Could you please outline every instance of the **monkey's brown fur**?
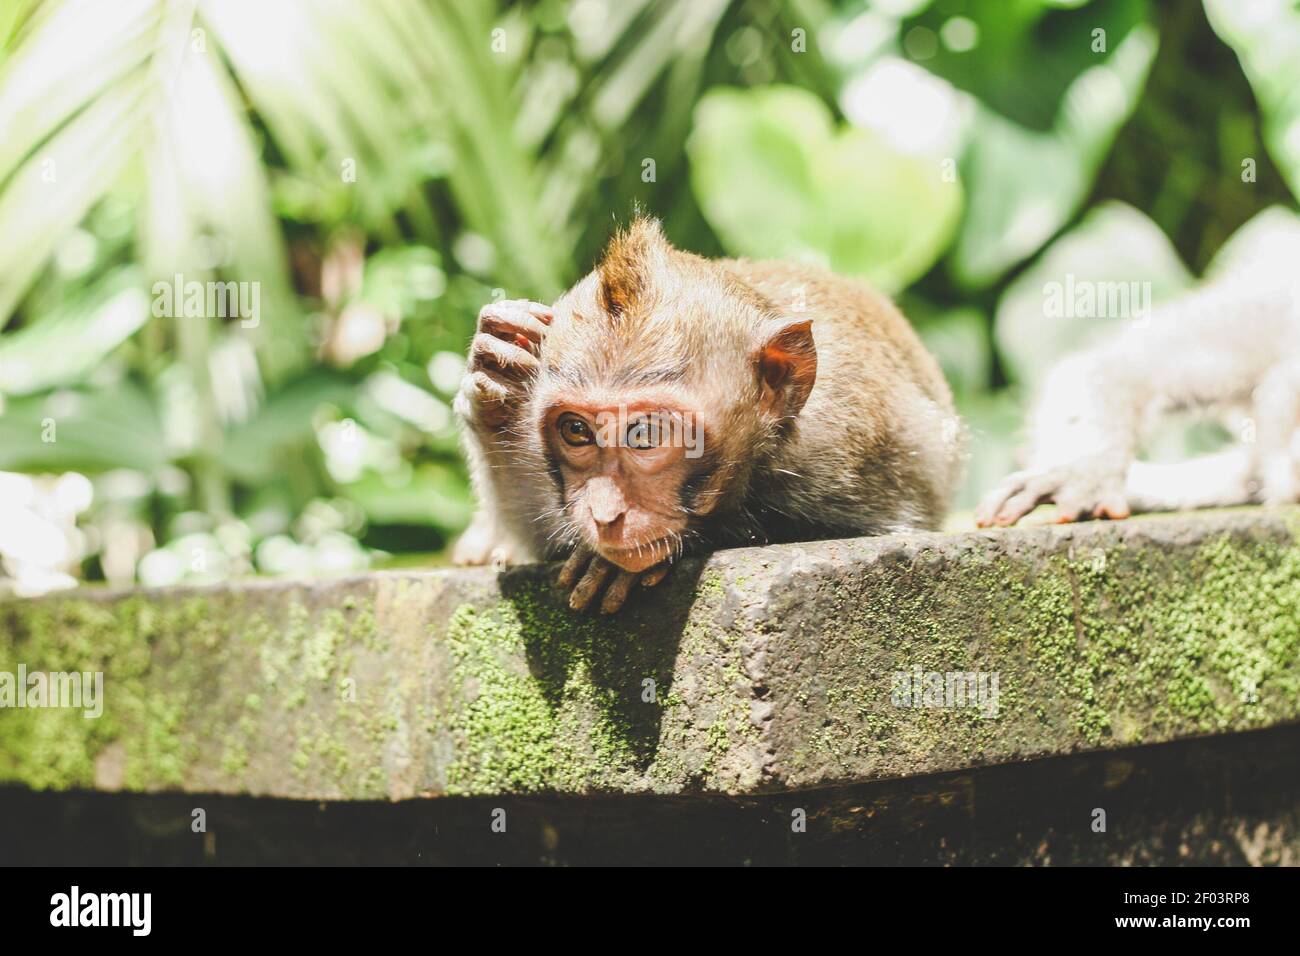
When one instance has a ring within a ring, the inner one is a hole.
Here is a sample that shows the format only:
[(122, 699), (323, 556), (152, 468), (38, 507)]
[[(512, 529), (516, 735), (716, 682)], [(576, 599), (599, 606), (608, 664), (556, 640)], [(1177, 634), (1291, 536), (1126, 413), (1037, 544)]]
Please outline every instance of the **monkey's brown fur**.
[[(702, 412), (706, 422), (704, 453), (676, 493), (689, 525), (678, 545), (715, 546), (749, 542), (802, 540), (938, 527), (960, 474), (962, 434), (942, 372), (895, 305), (863, 283), (815, 267), (780, 262), (712, 261), (672, 248), (654, 220), (640, 219), (612, 240), (600, 265), (555, 303), (533, 374), (526, 380), (515, 410), (495, 433), (476, 424), (472, 399), (457, 405), (469, 421), (478, 490), (487, 513), (481, 523), (490, 544), (517, 560), (557, 556), (583, 540), (544, 434), (547, 412), (576, 394), (614, 403), (644, 393), (674, 397)], [(789, 375), (764, 369), (764, 355), (791, 362)]]

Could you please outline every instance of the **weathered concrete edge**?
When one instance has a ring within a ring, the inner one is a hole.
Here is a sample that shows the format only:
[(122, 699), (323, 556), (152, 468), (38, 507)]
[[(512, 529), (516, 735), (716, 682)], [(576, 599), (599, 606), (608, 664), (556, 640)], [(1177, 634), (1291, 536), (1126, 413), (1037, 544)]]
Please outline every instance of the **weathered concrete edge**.
[[(687, 562), (628, 613), (613, 619), (575, 617), (552, 595), (545, 570), (393, 572), (310, 582), (263, 581), (165, 591), (81, 592), (0, 605), (0, 670), (104, 670), (105, 717), (90, 721), (69, 710), (0, 710), (0, 779), (38, 788), (245, 793), (312, 799), (392, 798), (445, 793), (578, 792), (746, 793), (867, 781), (1284, 724), (1300, 719), (1300, 511), (1244, 509), (1101, 524), (850, 540), (720, 552), (704, 562)], [(999, 716), (985, 719), (976, 708), (897, 707), (896, 673), (998, 675)]]

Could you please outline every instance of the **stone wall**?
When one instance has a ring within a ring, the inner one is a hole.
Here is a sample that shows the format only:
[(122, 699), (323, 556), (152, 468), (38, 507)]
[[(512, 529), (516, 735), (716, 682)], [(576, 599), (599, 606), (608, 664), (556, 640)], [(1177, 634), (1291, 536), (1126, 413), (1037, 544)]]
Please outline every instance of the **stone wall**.
[[(991, 767), (1090, 753), (1142, 753), (1150, 744), (1273, 728), (1284, 736), (1300, 718), (1300, 510), (1243, 509), (1065, 526), (845, 540), (727, 551), (680, 567), (618, 616), (574, 615), (549, 583), (555, 569), (401, 571), (303, 582), (257, 580), (190, 589), (76, 592), (0, 604), (0, 672), (103, 672), (103, 715), (93, 720), (72, 708), (0, 708), (0, 779), (9, 800), (55, 800), (36, 791), (271, 797), (318, 801), (400, 801), (441, 795), (439, 814), (504, 798), (583, 805), (731, 807), (748, 798), (783, 807), (789, 796), (817, 790), (830, 818), (926, 780), (985, 779)], [(1292, 825), (1297, 789), (1282, 787), (1271, 826)], [(1282, 836), (1274, 856), (1295, 845)]]

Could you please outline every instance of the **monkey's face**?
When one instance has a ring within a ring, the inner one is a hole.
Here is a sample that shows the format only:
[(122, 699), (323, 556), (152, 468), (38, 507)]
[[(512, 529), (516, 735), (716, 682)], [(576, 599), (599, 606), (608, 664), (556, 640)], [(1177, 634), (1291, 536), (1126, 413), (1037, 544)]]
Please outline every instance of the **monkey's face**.
[(682, 495), (702, 449), (703, 425), (696, 411), (678, 404), (645, 397), (615, 404), (588, 399), (552, 403), (542, 417), (543, 436), (553, 476), (561, 487), (565, 517), (572, 530), (605, 559), (630, 572), (642, 571), (680, 552), (689, 517)]

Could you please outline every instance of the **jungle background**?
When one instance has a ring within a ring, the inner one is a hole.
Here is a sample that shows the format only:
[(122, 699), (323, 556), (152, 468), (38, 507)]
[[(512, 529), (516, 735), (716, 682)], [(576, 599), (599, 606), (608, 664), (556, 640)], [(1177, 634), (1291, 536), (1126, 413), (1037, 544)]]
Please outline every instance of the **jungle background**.
[[(549, 300), (588, 269), (611, 231), (638, 206), (662, 218), (672, 241), (699, 254), (802, 258), (870, 279), (899, 300), (945, 368), (972, 436), (963, 509), (1011, 465), (1027, 397), (1050, 361), (1126, 318), (1056, 319), (1043, 307), (1046, 283), (1075, 279), (1148, 282), (1158, 303), (1300, 222), (1300, 5), (1290, 0), (587, 0), (500, 4), (483, 0), (0, 0), (0, 585), (28, 594), (87, 580), (160, 585), (256, 573), (322, 573), (398, 563), (439, 563), (473, 508), (450, 405), (479, 306), (497, 296)], [(158, 281), (257, 282), (260, 320), (156, 315)], [(1212, 439), (1190, 429), (1169, 454)]]

